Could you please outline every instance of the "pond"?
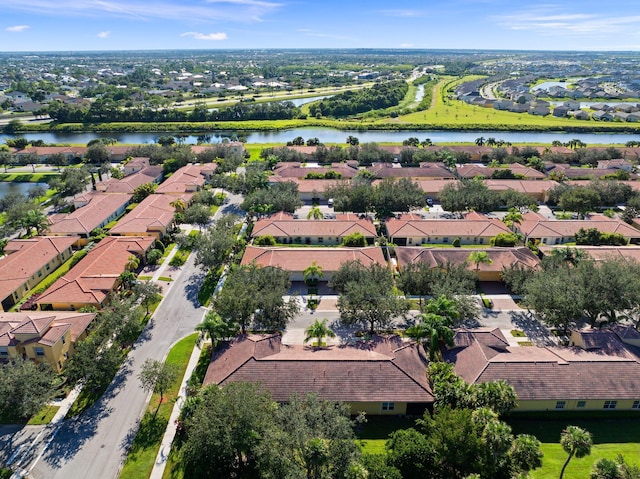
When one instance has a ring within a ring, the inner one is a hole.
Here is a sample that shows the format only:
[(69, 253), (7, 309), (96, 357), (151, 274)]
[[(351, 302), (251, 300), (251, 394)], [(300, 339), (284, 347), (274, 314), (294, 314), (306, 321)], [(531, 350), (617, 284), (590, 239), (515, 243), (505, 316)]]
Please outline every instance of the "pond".
[(0, 182), (0, 198), (1, 198), (10, 193), (20, 193), (26, 195), (30, 189), (36, 186), (42, 186), (48, 189), (48, 185), (45, 183), (14, 182), (13, 182)]

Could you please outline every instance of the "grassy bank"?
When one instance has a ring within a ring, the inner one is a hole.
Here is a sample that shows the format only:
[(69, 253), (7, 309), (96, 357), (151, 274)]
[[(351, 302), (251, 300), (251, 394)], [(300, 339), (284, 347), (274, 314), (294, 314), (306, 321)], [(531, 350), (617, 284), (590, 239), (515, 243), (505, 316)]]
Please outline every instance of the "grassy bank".
[(166, 364), (173, 364), (178, 370), (177, 377), (172, 386), (165, 394), (164, 400), (160, 404), (160, 395), (154, 393), (145, 412), (121, 473), (120, 477), (130, 479), (147, 479), (150, 475), (175, 402), (178, 396), (181, 382), (198, 336), (194, 333), (176, 343), (167, 356)]

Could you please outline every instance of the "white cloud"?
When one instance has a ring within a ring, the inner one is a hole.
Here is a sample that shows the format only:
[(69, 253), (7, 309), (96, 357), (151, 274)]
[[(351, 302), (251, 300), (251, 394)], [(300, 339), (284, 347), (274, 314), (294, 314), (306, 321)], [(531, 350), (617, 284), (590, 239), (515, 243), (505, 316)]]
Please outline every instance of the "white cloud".
[(543, 35), (576, 36), (606, 35), (636, 32), (640, 23), (640, 15), (618, 16), (610, 16), (600, 13), (575, 13), (562, 10), (560, 6), (552, 5), (542, 5), (511, 14), (494, 17), (498, 24), (507, 29), (523, 31), (532, 31)]
[(111, 32), (109, 31), (102, 31), (97, 34), (98, 37), (104, 39), (108, 38), (111, 34)]
[(208, 33), (208, 34), (196, 32), (186, 32), (179, 35), (184, 37), (189, 36), (199, 40), (217, 41), (226, 40), (227, 38), (227, 34), (223, 32), (215, 33)]
[(411, 48), (415, 46), (414, 44), (410, 43), (403, 43), (398, 46), (401, 48)]
[(22, 32), (30, 28), (30, 26), (26, 25), (17, 25), (13, 26), (7, 27), (4, 29), (9, 32)]
[(283, 6), (283, 4), (264, 0), (195, 0), (190, 3), (179, 2), (170, 0), (162, 0), (152, 5), (146, 0), (42, 0), (1, 0), (3, 10), (28, 12), (42, 15), (63, 16), (86, 16), (93, 17), (109, 15), (122, 18), (186, 20), (202, 22), (209, 21), (222, 21), (251, 22), (262, 21), (263, 16)]

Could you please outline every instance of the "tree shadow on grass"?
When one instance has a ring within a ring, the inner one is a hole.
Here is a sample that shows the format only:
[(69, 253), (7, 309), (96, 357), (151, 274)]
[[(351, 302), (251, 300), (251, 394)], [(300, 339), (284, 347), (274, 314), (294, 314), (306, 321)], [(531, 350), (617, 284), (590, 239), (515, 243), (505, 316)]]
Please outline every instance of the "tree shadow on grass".
[(512, 324), (518, 329), (522, 330), (529, 339), (537, 346), (550, 346), (557, 345), (557, 339), (552, 335), (550, 331), (541, 321), (536, 318), (534, 314), (526, 311), (518, 312), (510, 312)]
[(137, 421), (135, 425), (130, 429), (120, 445), (124, 457), (128, 457), (134, 460), (139, 452), (160, 444), (166, 430), (167, 424), (167, 417), (157, 415), (157, 409), (156, 413), (147, 411), (141, 420)]

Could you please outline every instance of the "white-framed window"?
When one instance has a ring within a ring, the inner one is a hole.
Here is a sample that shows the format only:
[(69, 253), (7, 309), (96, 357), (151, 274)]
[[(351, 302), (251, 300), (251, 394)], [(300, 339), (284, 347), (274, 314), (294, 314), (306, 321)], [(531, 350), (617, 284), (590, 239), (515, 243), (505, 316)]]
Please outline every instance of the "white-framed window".
[(382, 411), (393, 411), (395, 408), (395, 402), (382, 402)]
[(44, 349), (41, 347), (35, 347), (34, 350), (36, 356), (39, 357), (44, 357), (45, 353), (44, 354)]
[(611, 401), (604, 401), (603, 409), (615, 409), (617, 405), (617, 401), (613, 400), (609, 400)]
[(578, 401), (577, 402), (577, 408), (582, 408), (586, 407), (586, 401), (582, 400)]
[(640, 409), (640, 400), (635, 400), (632, 405), (632, 409), (636, 409), (636, 410)]
[(556, 404), (555, 409), (558, 410), (564, 409), (566, 405), (566, 401), (557, 401)]

